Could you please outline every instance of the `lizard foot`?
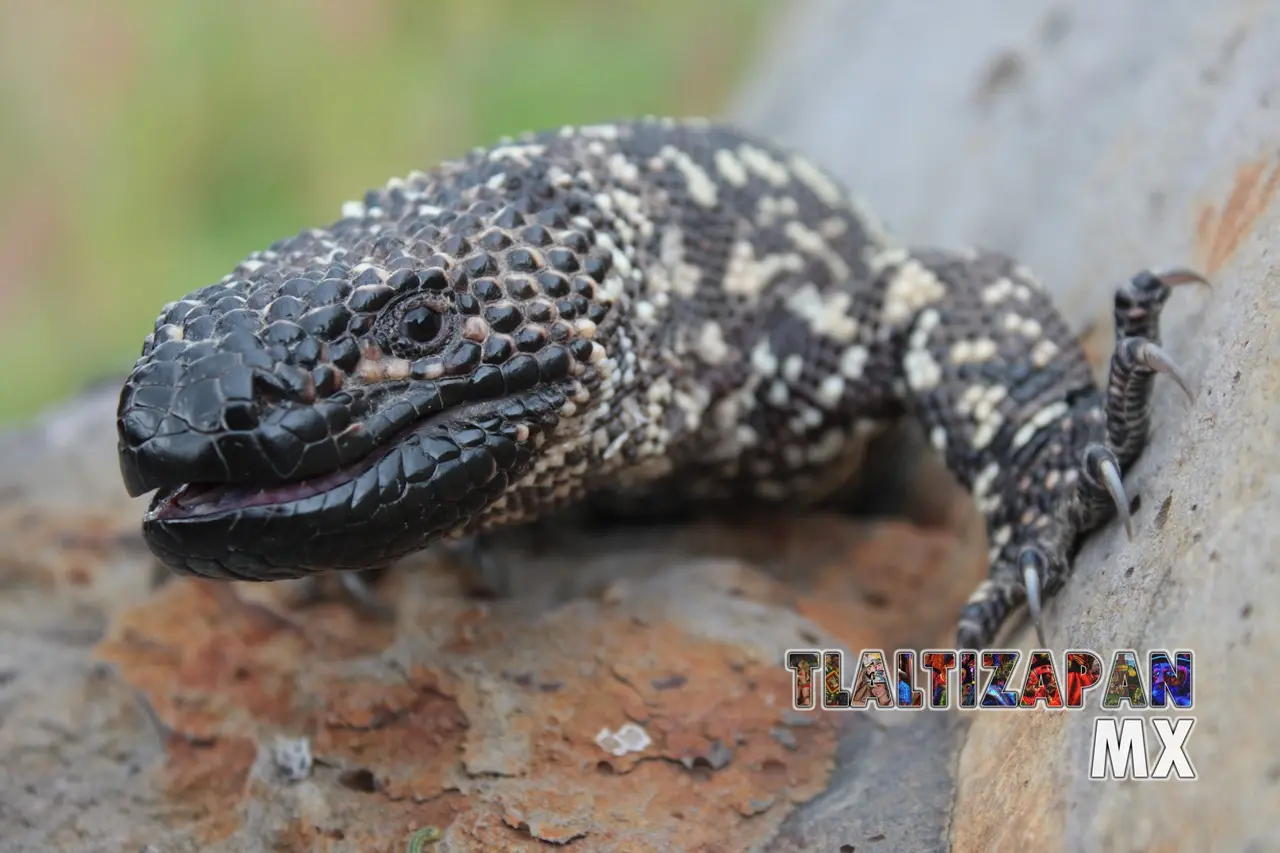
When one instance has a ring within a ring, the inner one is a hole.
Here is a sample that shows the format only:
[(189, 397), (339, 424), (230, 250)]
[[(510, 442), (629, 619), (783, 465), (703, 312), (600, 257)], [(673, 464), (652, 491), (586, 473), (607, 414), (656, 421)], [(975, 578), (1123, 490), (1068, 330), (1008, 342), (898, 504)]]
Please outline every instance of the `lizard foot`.
[(471, 594), (484, 598), (504, 598), (512, 595), (513, 583), (513, 567), (510, 560), (501, 558), (498, 554), (493, 536), (482, 533), (463, 538), (444, 540), (437, 545), (460, 568), (462, 579)]
[(1128, 538), (1132, 541), (1133, 533), (1130, 511), (1130, 501), (1125, 492), (1119, 460), (1111, 449), (1100, 444), (1093, 444), (1086, 447), (1081, 460), (1081, 476), (1079, 482), (1079, 496), (1084, 505), (1090, 509), (1090, 515), (1099, 519), (1110, 517), (1112, 509), (1125, 527)]
[(300, 591), (294, 602), (296, 606), (309, 606), (323, 601), (335, 599), (351, 605), (359, 614), (377, 621), (392, 621), (395, 617), (395, 608), (378, 595), (373, 587), (387, 571), (384, 567), (358, 571), (347, 570), (335, 572), (339, 591), (335, 595), (330, 586), (331, 578), (325, 575), (311, 575), (302, 579)]
[(1058, 436), (1039, 445), (1043, 459), (1028, 458), (1023, 473), (993, 505), (1005, 514), (988, 519), (992, 543), (990, 576), (974, 592), (961, 613), (956, 636), (960, 648), (981, 648), (992, 640), (1013, 608), (1025, 602), (1040, 645), (1045, 646), (1043, 615), (1045, 600), (1063, 585), (1072, 569), (1072, 558), (1082, 538), (1113, 517), (1119, 520), (1132, 541), (1131, 500), (1124, 487), (1123, 477), (1145, 448), (1150, 428), (1152, 390), (1156, 373), (1168, 375), (1193, 402), (1197, 394), (1186, 374), (1160, 345), (1159, 316), (1174, 286), (1194, 283), (1211, 286), (1206, 278), (1190, 270), (1176, 269), (1161, 273), (1142, 271), (1117, 290), (1115, 298), (1115, 345), (1106, 387), (1101, 396), (1080, 395), (1066, 406), (1067, 418), (1057, 422)]
[(1115, 453), (1122, 472), (1126, 472), (1144, 449), (1150, 426), (1150, 403), (1155, 373), (1164, 373), (1171, 376), (1193, 401), (1195, 396), (1190, 383), (1174, 362), (1160, 346), (1160, 314), (1174, 287), (1193, 283), (1211, 287), (1210, 282), (1198, 273), (1180, 268), (1158, 273), (1143, 270), (1116, 290), (1114, 305), (1116, 345), (1112, 356), (1105, 398), (1108, 445)]

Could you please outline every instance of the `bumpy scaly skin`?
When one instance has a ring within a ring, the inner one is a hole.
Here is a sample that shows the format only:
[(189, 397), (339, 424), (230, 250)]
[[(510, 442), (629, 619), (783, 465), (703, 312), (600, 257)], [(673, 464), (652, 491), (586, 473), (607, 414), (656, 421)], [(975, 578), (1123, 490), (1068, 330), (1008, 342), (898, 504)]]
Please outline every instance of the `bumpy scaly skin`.
[(962, 613), (959, 641), (975, 648), (991, 639), (1012, 607), (1062, 585), (1081, 536), (1127, 506), (1118, 480), (1145, 443), (1153, 371), (1176, 372), (1154, 341), (1168, 286), (1196, 277), (1140, 275), (1116, 294), (1117, 348), (1107, 392), (1097, 389), (1081, 349), (1028, 271), (998, 253), (903, 248), (827, 174), (794, 154), (705, 121), (651, 120), (527, 135), (370, 192), (327, 229), (309, 230), (250, 256), (224, 279), (165, 307), (121, 395), (118, 421), (122, 470), (131, 494), (161, 488), (143, 524), (147, 542), (171, 569), (210, 577), (264, 580), (380, 566), (429, 544), (532, 521), (591, 495), (704, 502), (757, 499), (799, 509), (836, 500), (857, 469), (868, 438), (901, 415), (917, 417), (951, 470), (976, 499), (989, 527), (991, 574)]

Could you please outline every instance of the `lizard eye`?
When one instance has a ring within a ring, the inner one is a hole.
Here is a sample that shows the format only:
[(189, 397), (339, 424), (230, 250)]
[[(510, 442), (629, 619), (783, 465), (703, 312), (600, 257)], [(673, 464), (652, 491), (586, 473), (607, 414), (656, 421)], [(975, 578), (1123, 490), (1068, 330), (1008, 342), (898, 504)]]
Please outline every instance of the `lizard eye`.
[(433, 343), (443, 330), (445, 324), (444, 319), (440, 313), (428, 306), (419, 306), (408, 311), (404, 314), (401, 324), (401, 330), (405, 337), (417, 344), (426, 345)]
[(373, 332), (384, 348), (400, 357), (412, 359), (435, 353), (445, 346), (455, 325), (456, 315), (448, 298), (435, 294), (414, 293), (387, 306), (375, 322)]

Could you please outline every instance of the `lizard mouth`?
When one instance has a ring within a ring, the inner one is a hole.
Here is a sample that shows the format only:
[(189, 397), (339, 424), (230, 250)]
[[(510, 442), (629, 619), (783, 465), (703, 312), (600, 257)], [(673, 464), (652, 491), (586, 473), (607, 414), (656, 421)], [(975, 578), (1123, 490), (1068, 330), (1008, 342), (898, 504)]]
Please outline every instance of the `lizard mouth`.
[(511, 398), (464, 405), (414, 421), (358, 459), (330, 471), (286, 482), (189, 482), (160, 487), (143, 519), (143, 533), (148, 545), (163, 564), (178, 573), (225, 579), (276, 580), (335, 570), (381, 567), (471, 523), (530, 467), (538, 433), (552, 424), (550, 408), (538, 405), (539, 393), (524, 399)]
[(162, 488), (157, 493), (145, 517), (145, 521), (168, 521), (201, 517), (227, 512), (294, 503), (326, 493), (359, 478), (394, 450), (398, 440), (393, 440), (356, 462), (322, 475), (282, 484), (270, 484), (195, 482)]
[[(284, 481), (200, 480), (167, 484), (159, 488), (145, 516), (145, 521), (172, 521), (205, 517), (234, 511), (293, 504), (331, 492), (364, 476), (390, 456), (399, 455), (397, 472), (385, 471), (384, 480), (395, 474), (404, 475), (404, 454), (413, 453), (427, 457), (423, 462), (438, 463), (458, 455), (450, 436), (460, 436), (463, 441), (472, 440), (480, 423), (492, 426), (495, 420), (500, 421), (504, 400), (486, 400), (436, 412), (407, 424), (376, 444), (363, 456), (329, 471)], [(505, 431), (516, 437), (529, 432), (516, 425)]]

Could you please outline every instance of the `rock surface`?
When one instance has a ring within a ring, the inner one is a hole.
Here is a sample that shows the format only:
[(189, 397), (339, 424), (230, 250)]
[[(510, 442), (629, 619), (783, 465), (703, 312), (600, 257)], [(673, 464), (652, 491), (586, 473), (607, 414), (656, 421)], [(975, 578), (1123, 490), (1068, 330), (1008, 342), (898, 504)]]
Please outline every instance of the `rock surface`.
[(1272, 197), (1280, 183), (1274, 108), (1280, 84), (1269, 49), (1280, 36), (1280, 11), (1271, 3), (1128, 3), (913, 5), (836, 1), (788, 6), (777, 44), (735, 109), (745, 123), (801, 147), (848, 179), (897, 230), (920, 243), (979, 243), (1017, 253), (1056, 291), (1073, 322), (1099, 324), (1095, 354), (1108, 356), (1110, 289), (1143, 265), (1196, 264), (1216, 279), (1213, 294), (1179, 293), (1166, 313), (1166, 345), (1202, 390), (1193, 405), (1159, 384), (1153, 442), (1128, 483), (1143, 499), (1131, 544), (1114, 524), (1087, 545), (1072, 582), (1047, 608), (1053, 646), (1194, 648), (1198, 724), (1189, 741), (1197, 783), (1089, 783), (1085, 771), (1091, 713), (794, 715), (781, 651), (791, 646), (914, 647), (948, 642), (955, 611), (984, 568), (981, 526), (932, 462), (873, 471), (880, 505), (913, 521), (766, 520), (750, 530), (630, 531), (595, 539), (579, 536), (555, 553), (533, 554), (512, 599), (483, 602), (468, 595), (449, 566), (420, 558), (389, 576), (383, 593), (398, 611), (394, 625), (367, 622), (332, 604), (294, 607), (291, 586), (211, 586), (176, 580), (152, 590), (150, 561), (136, 533), (143, 502), (125, 498), (114, 463), (113, 387), (101, 388), (0, 440), (0, 830), (6, 850), (404, 850), (412, 834), (437, 828), (436, 850), (999, 850), (1276, 849), (1280, 737), (1269, 723), (1277, 686), (1244, 674), (1277, 652), (1277, 518), (1280, 345), (1274, 331), (1280, 300), (1268, 254), (1280, 231)]
[[(1110, 354), (1110, 292), (1122, 278), (1146, 266), (1195, 266), (1215, 279), (1213, 293), (1179, 292), (1165, 311), (1164, 342), (1201, 391), (1191, 405), (1170, 382), (1157, 384), (1152, 442), (1126, 484), (1143, 498), (1132, 542), (1113, 524), (1086, 546), (1069, 587), (1047, 608), (1047, 640), (1053, 647), (1194, 649), (1198, 656), (1195, 727), (1187, 742), (1199, 781), (1157, 784), (1089, 782), (1086, 771), (1093, 714), (976, 714), (961, 757), (951, 831), (955, 850), (1280, 850), (1280, 736), (1270, 716), (1280, 700), (1280, 684), (1252, 674), (1280, 654), (1280, 527), (1280, 336), (1280, 289), (1273, 257), (1280, 245), (1280, 75), (1273, 56), (1280, 33), (1280, 5), (1239, 0), (1218, 3), (1030, 2), (911, 4), (826, 0), (791, 10), (777, 31), (778, 52), (764, 61), (736, 107), (744, 122), (808, 150), (856, 188), (896, 231), (921, 244), (979, 244), (1011, 252), (1035, 269), (1077, 326), (1097, 325), (1090, 349), (1104, 360)], [(829, 849), (853, 839), (836, 830), (811, 833), (810, 849)], [(856, 822), (865, 793), (848, 786), (842, 803)], [(1011, 641), (1025, 649), (1031, 639), (1025, 632)]]
[(0, 817), (7, 850), (402, 850), (416, 831), (437, 828), (440, 850), (534, 850), (561, 843), (591, 850), (765, 850), (788, 814), (827, 789), (833, 771), (848, 775), (852, 757), (888, 739), (876, 721), (793, 712), (783, 651), (796, 646), (894, 647), (944, 642), (962, 598), (983, 572), (981, 523), (960, 504), (945, 528), (835, 518), (765, 519), (747, 531), (700, 528), (576, 536), (554, 553), (531, 554), (512, 597), (487, 603), (468, 595), (450, 566), (425, 557), (406, 562), (380, 589), (397, 606), (394, 624), (371, 622), (338, 603), (295, 606), (291, 585), (219, 585), (176, 579), (150, 590), (150, 562), (136, 532), (143, 501), (123, 499), (112, 451), (113, 386), (47, 415), (35, 428), (0, 439), (7, 474), (0, 511), (0, 703), (0, 764)]

